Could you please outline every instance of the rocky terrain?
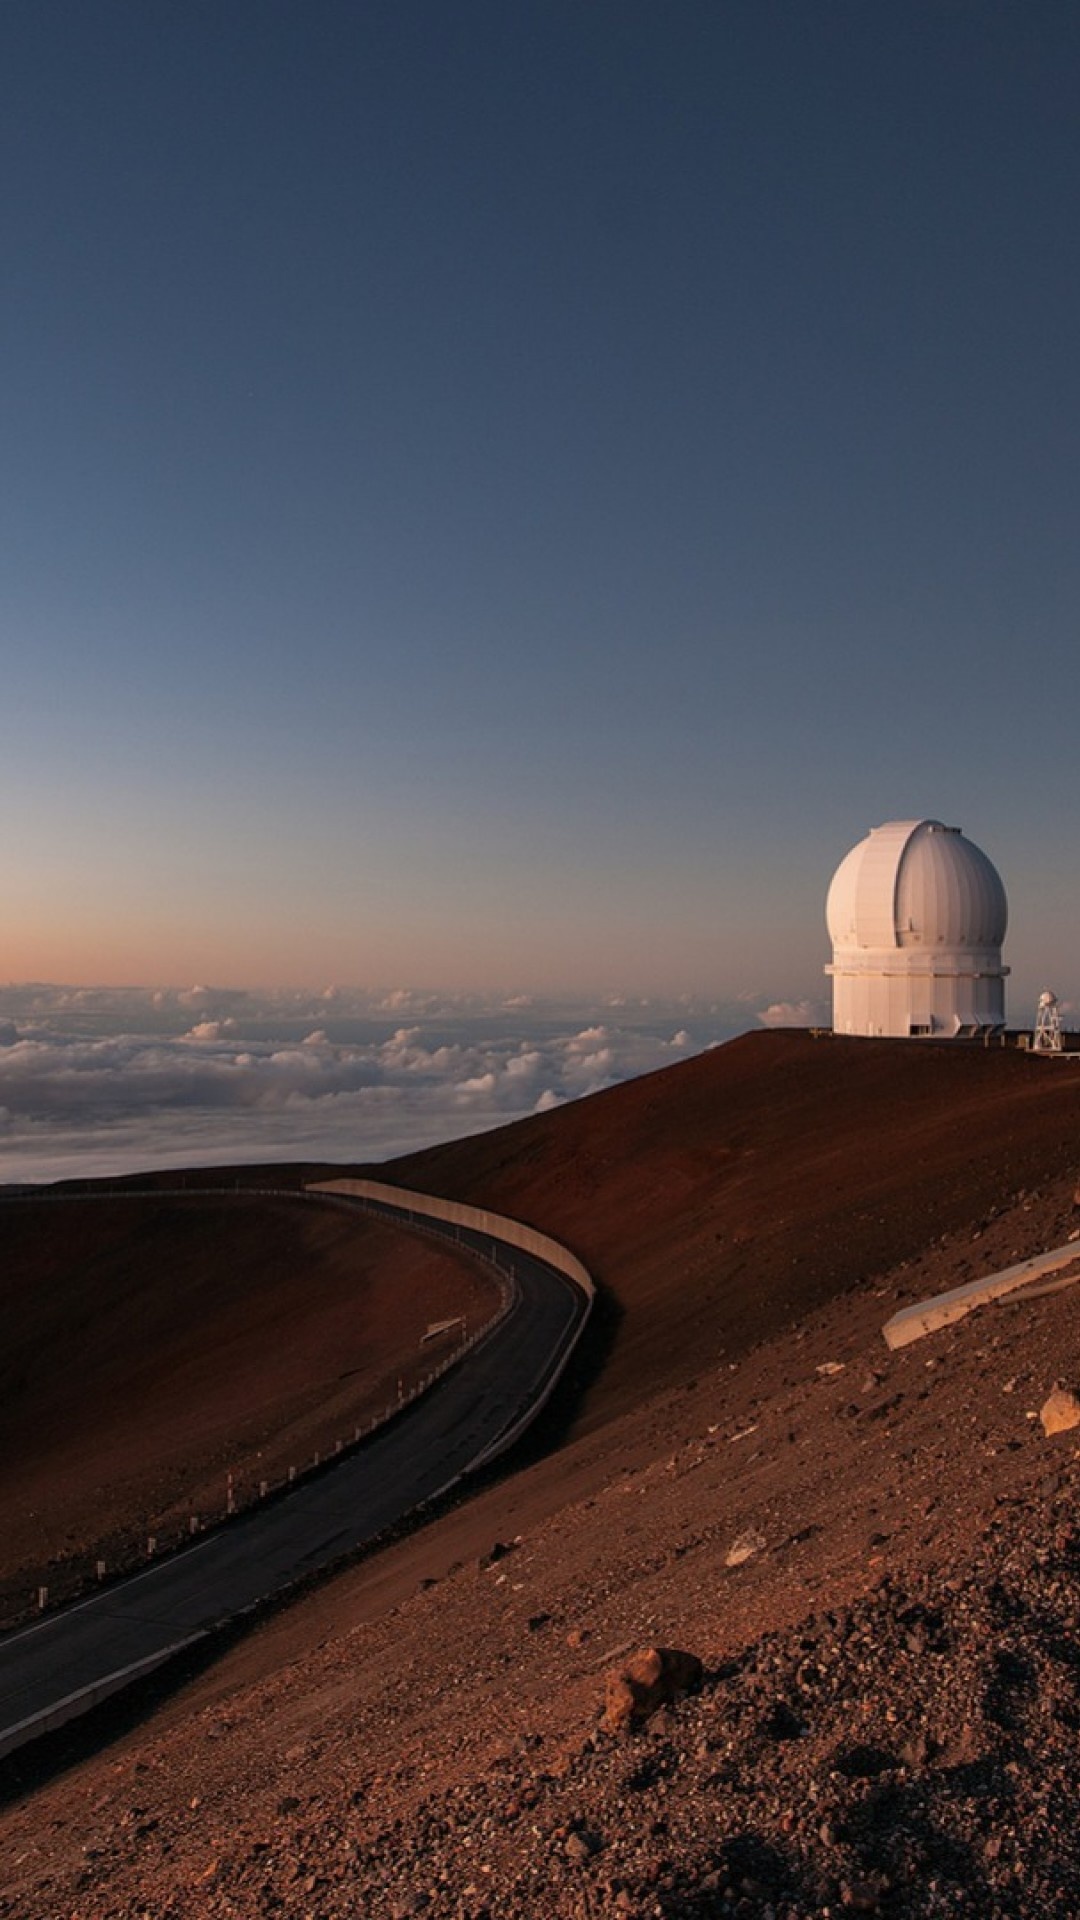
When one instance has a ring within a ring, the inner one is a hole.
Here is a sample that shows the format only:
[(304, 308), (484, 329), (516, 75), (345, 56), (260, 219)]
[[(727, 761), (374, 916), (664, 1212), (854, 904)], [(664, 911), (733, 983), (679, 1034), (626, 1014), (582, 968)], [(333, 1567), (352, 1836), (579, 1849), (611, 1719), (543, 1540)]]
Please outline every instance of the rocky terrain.
[[(893, 1354), (880, 1332), (895, 1307), (1066, 1240), (1077, 1230), (1073, 1070), (957, 1054), (939, 1073), (932, 1050), (868, 1047), (837, 1111), (832, 1050), (793, 1036), (763, 1036), (689, 1066), (714, 1081), (714, 1119), (698, 1084), (668, 1101), (674, 1071), (553, 1116), (564, 1130), (510, 1129), (427, 1157), (430, 1184), (479, 1189), (575, 1243), (621, 1304), (539, 1445), (519, 1465), (231, 1644), (214, 1664), (175, 1678), (6, 1764), (0, 1915), (169, 1920), (198, 1915), (513, 1920), (513, 1916), (1039, 1915), (1080, 1911), (1080, 1858), (1071, 1814), (1080, 1784), (1080, 1529), (1075, 1518), (1079, 1428), (1048, 1435), (1038, 1415), (1056, 1382), (1080, 1383), (1076, 1293), (1066, 1289), (996, 1306)], [(645, 1647), (678, 1648), (702, 1661), (702, 1686), (632, 1726), (605, 1724), (610, 1677)], [(638, 1179), (685, 1221), (666, 1295), (659, 1247), (626, 1254), (646, 1210), (624, 1222), (636, 1155)], [(775, 1116), (780, 1059), (793, 1104), (785, 1142)], [(699, 1155), (670, 1116), (687, 1105)], [(858, 1259), (837, 1243), (848, 1215)]]

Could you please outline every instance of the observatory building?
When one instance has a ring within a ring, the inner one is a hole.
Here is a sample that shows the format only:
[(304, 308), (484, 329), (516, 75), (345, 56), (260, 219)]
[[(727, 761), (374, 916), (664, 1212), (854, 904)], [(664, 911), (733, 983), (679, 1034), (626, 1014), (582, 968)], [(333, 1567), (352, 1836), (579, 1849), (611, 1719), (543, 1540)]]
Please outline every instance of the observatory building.
[(833, 876), (825, 914), (832, 943), (833, 1029), (838, 1034), (886, 1036), (968, 1036), (1004, 1027), (1004, 976), (1001, 950), (1007, 923), (1007, 905), (1003, 882), (988, 857), (959, 831), (934, 820), (889, 822), (874, 829), (848, 853)]

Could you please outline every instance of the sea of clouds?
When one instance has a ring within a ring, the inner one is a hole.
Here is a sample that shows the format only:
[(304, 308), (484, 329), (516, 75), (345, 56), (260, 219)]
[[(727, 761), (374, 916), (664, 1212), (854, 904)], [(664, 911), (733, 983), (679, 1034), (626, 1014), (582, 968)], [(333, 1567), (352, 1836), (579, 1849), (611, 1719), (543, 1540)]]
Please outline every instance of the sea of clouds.
[(545, 1001), (528, 997), (441, 996), (410, 991), (259, 994), (200, 986), (185, 990), (112, 990), (23, 985), (0, 988), (0, 1183), (40, 1182), (76, 1176), (99, 1177), (152, 1168), (284, 1160), (378, 1161), (438, 1141), (484, 1130), (681, 1060), (755, 1025), (806, 1024), (815, 1014), (808, 1005), (607, 1000), (598, 1004)]

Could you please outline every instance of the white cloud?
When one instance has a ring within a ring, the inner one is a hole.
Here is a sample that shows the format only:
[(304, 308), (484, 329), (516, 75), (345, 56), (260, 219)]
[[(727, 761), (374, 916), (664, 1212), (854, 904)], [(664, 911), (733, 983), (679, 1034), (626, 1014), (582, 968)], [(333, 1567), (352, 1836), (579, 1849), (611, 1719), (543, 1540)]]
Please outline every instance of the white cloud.
[(189, 989), (178, 991), (175, 996), (177, 1005), (197, 1009), (219, 1009), (243, 1004), (249, 997), (245, 989), (216, 988), (203, 985), (196, 985)]
[(815, 1024), (820, 1017), (819, 1011), (812, 1002), (805, 1000), (795, 1002), (777, 1002), (758, 1012), (758, 1020), (767, 1027), (805, 1027)]
[(181, 1036), (182, 1040), (198, 1044), (210, 1044), (221, 1040), (235, 1030), (236, 1021), (229, 1019), (223, 1020), (206, 1020), (198, 1023)]
[(572, 1037), (569, 1043), (570, 1049), (577, 1052), (589, 1052), (608, 1038), (608, 1029), (602, 1025), (595, 1025), (584, 1029)]
[(406, 988), (397, 988), (383, 994), (376, 1001), (377, 1010), (384, 1012), (422, 1014), (432, 1011), (438, 1004), (436, 996)]
[(497, 1082), (497, 1075), (491, 1070), (485, 1073), (477, 1075), (459, 1084), (456, 1090), (459, 1094), (467, 1095), (476, 1094), (489, 1094), (494, 1092)]
[(512, 1080), (519, 1082), (535, 1077), (542, 1065), (543, 1057), (538, 1049), (520, 1051), (508, 1059), (505, 1066), (506, 1075)]
[(206, 988), (99, 991), (0, 987), (0, 1108), (4, 1110), (4, 1178), (15, 1181), (130, 1171), (145, 1167), (276, 1159), (375, 1160), (561, 1104), (705, 1047), (746, 1020), (723, 1023), (712, 1013), (683, 1008), (677, 1025), (672, 1003), (597, 1019), (585, 1005), (567, 1011), (544, 1002), (508, 1011), (504, 998), (441, 1000), (435, 1012), (421, 1013), (407, 992), (367, 993), (249, 995)]

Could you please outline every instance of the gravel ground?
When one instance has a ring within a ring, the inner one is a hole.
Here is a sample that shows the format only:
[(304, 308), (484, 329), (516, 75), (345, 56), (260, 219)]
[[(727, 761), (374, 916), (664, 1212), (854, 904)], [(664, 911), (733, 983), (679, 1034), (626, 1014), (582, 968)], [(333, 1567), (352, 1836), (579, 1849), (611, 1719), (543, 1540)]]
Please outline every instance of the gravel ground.
[[(31, 1762), (8, 1768), (9, 1805), (0, 1819), (4, 1920), (401, 1919), (418, 1913), (458, 1920), (758, 1916), (763, 1920), (842, 1914), (1028, 1916), (1080, 1913), (1080, 1855), (1073, 1814), (1080, 1788), (1080, 1530), (1076, 1522), (1077, 1433), (1045, 1437), (1036, 1414), (1055, 1381), (1080, 1379), (1075, 1293), (987, 1311), (894, 1355), (879, 1330), (897, 1303), (1075, 1231), (1071, 1181), (1013, 1203), (771, 1340), (519, 1474), (268, 1624), (144, 1721), (44, 1778)], [(683, 1647), (704, 1661), (704, 1687), (620, 1737), (601, 1730), (606, 1672), (647, 1644)]]

